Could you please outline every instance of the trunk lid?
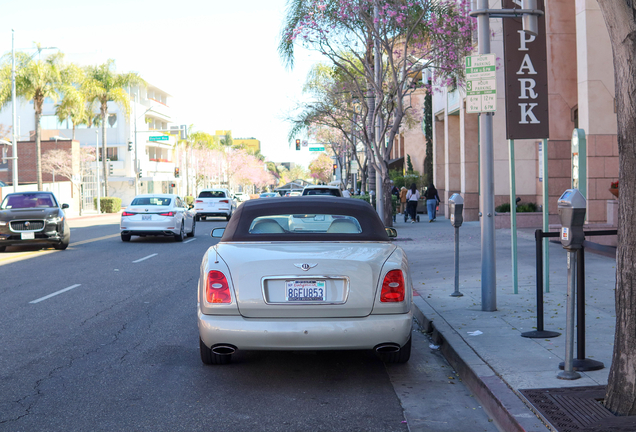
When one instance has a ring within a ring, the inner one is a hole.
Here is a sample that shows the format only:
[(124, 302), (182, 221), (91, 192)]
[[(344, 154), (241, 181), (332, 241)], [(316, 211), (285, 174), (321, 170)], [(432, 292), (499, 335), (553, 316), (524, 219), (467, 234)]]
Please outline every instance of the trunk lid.
[(241, 316), (252, 318), (304, 318), (361, 317), (369, 315), (373, 308), (378, 280), (383, 265), (396, 247), (389, 243), (343, 243), (307, 243), (221, 244), (217, 245), (219, 256), (227, 263)]

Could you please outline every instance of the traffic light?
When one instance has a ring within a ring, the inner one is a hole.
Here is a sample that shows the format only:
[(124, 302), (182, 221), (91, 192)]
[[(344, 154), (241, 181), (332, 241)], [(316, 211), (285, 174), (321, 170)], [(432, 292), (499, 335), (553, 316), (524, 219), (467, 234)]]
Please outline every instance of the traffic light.
[(175, 167), (174, 172), (174, 176), (175, 178), (179, 178), (180, 176), (180, 169), (177, 167)]
[(128, 150), (129, 152), (133, 151), (133, 143), (132, 141), (128, 141)]
[(109, 164), (109, 175), (113, 175), (113, 164), (111, 164), (113, 163)]
[(333, 166), (333, 175), (336, 175), (337, 167), (338, 165), (334, 163)]
[(296, 149), (297, 151), (301, 149), (301, 143), (300, 139), (296, 139)]
[(142, 177), (142, 170), (143, 169), (139, 168), (138, 173), (138, 178), (141, 179)]

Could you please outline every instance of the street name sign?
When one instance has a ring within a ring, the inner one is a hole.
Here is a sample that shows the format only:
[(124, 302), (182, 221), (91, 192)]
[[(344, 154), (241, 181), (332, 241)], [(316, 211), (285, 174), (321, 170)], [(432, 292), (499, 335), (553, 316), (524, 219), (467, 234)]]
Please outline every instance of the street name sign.
[(317, 147), (309, 147), (309, 151), (325, 151), (325, 147), (324, 146), (321, 146)]
[(149, 137), (149, 141), (167, 141), (169, 140), (169, 136), (167, 135), (163, 135), (159, 136), (151, 136)]
[(470, 56), (466, 56), (466, 113), (496, 112), (496, 102), (497, 98), (496, 89), (496, 58), (494, 53), (492, 54), (486, 54)]

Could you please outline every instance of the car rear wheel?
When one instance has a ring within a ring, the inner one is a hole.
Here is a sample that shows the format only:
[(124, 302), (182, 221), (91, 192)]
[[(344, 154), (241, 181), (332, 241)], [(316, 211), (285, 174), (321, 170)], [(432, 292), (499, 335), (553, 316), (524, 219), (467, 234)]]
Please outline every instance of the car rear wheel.
[(182, 222), (179, 233), (175, 235), (175, 241), (180, 242), (182, 242), (184, 238), (185, 234), (184, 223)]
[(388, 363), (406, 363), (410, 359), (411, 349), (411, 339), (410, 337), (406, 344), (400, 348), (397, 352), (382, 353), (381, 358), (383, 362)]
[(6, 250), (6, 246), (0, 246), (0, 252), (4, 252)]
[(121, 240), (125, 242), (129, 242), (131, 239), (131, 235), (121, 234)]
[(195, 235), (196, 223), (196, 219), (194, 219), (192, 223), (192, 230), (186, 235), (189, 237), (194, 237)]
[(200, 220), (200, 216), (198, 215), (195, 216), (195, 221), (199, 222), (198, 221)]
[(232, 355), (231, 353), (221, 354), (217, 354), (213, 352), (211, 348), (208, 348), (200, 338), (200, 354), (202, 362), (207, 365), (220, 364), (230, 364)]
[(226, 221), (229, 221), (231, 219), (232, 213), (228, 214), (226, 217)]

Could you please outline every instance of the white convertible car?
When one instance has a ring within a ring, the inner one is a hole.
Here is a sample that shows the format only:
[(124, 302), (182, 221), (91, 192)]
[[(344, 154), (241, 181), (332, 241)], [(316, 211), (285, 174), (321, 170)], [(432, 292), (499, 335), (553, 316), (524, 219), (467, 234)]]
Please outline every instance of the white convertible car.
[(389, 239), (397, 234), (393, 228), (386, 229), (372, 207), (364, 201), (331, 197), (310, 197), (306, 196), (247, 201), (241, 205), (226, 227), (214, 229), (211, 236), (222, 238), (218, 244), (208, 249), (202, 261), (198, 286), (198, 320), (201, 360), (206, 364), (227, 364), (236, 350), (350, 350), (375, 349), (386, 362), (402, 363), (409, 360), (411, 348), (412, 313), (412, 284), (406, 253)]

